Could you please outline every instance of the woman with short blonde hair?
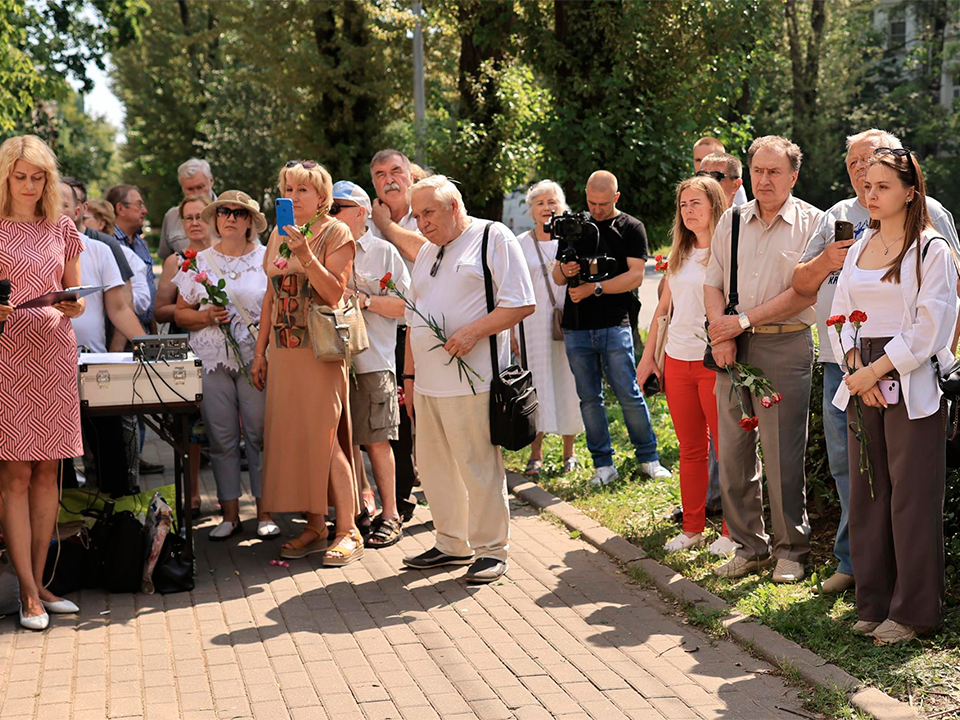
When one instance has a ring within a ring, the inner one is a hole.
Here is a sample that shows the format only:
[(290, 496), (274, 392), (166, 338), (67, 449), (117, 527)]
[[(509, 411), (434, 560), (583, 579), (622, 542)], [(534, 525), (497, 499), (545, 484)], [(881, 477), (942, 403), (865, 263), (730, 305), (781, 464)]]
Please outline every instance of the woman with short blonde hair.
[(103, 233), (113, 236), (115, 228), (115, 212), (110, 203), (103, 199), (94, 199), (88, 201), (87, 205), (91, 216), (85, 219), (85, 225)]
[[(307, 512), (307, 525), (301, 535), (282, 546), (282, 557), (299, 558), (324, 551), (324, 565), (342, 566), (361, 558), (364, 544), (355, 523), (359, 503), (352, 462), (352, 437), (349, 413), (347, 364), (343, 361), (321, 361), (314, 355), (307, 320), (310, 305), (340, 306), (355, 256), (354, 240), (347, 225), (326, 214), (332, 203), (332, 181), (328, 172), (315, 161), (289, 161), (279, 173), (280, 195), (293, 201), (295, 225), (285, 227), (286, 237), (273, 230), (263, 263), (269, 281), (262, 307), (259, 335), (251, 373), (258, 388), (266, 387), (262, 511), (267, 512)], [(330, 549), (325, 518), (331, 503), (336, 509), (335, 539)], [(280, 255), (280, 245), (285, 241), (291, 252), (289, 259)], [(313, 219), (312, 227), (305, 233), (298, 229)]]
[(42, 575), (56, 521), (59, 498), (58, 481), (60, 462), (82, 455), (77, 377), (77, 345), (70, 320), (84, 311), (84, 300), (65, 301), (49, 306), (16, 309), (17, 305), (50, 292), (81, 285), (79, 254), (85, 249), (73, 221), (61, 212), (60, 178), (54, 153), (38, 137), (27, 135), (7, 139), (0, 148), (0, 278), (10, 282), (10, 299), (0, 306), (0, 323), (6, 323), (0, 342), (0, 518), (8, 550), (20, 585), (20, 624), (26, 628), (41, 631), (49, 625), (49, 613), (77, 613), (77, 605), (56, 596), (43, 586)]

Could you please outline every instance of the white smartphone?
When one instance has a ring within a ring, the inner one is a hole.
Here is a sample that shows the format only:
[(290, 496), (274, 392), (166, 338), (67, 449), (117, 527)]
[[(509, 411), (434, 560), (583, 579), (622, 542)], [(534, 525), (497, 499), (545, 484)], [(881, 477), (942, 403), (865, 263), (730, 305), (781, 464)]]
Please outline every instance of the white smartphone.
[(898, 381), (894, 380), (880, 380), (878, 384), (881, 394), (888, 405), (893, 405), (898, 403), (900, 398), (900, 385)]

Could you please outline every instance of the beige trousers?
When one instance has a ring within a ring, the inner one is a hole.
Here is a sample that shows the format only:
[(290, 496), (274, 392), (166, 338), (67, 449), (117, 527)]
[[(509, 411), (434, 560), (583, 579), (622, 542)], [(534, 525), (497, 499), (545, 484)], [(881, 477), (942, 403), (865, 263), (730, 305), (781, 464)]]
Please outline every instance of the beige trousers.
[(506, 561), (509, 546), (510, 520), (505, 471), (500, 448), (491, 444), (489, 428), (489, 392), (473, 395), (436, 398), (415, 393), (416, 428), (416, 454), (421, 483), (431, 510), (437, 535), (436, 548), (446, 554), (457, 556), (491, 557)]

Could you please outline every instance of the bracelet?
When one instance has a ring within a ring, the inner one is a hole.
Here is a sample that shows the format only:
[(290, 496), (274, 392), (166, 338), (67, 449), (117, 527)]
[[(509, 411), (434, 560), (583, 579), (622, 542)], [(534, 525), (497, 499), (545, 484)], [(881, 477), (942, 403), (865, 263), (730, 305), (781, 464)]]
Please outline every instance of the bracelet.
[(264, 358), (266, 357), (265, 354), (256, 354), (255, 353), (254, 358)]
[(411, 374), (402, 374), (401, 377), (402, 380), (415, 380), (415, 375)]
[(882, 378), (876, 371), (873, 363), (870, 363), (868, 366), (871, 370), (875, 377), (878, 381), (882, 380)]
[(310, 260), (305, 263), (302, 264), (303, 269), (306, 269), (311, 266), (316, 259), (315, 255), (311, 254), (311, 256)]

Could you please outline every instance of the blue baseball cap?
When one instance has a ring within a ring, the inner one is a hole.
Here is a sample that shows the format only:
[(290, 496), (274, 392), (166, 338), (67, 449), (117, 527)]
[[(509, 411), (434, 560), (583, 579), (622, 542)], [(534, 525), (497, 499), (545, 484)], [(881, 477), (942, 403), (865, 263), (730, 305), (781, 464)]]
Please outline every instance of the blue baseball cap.
[(369, 216), (372, 211), (371, 201), (368, 194), (359, 186), (349, 181), (342, 180), (337, 182), (333, 186), (333, 199), (352, 202), (365, 208)]

